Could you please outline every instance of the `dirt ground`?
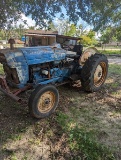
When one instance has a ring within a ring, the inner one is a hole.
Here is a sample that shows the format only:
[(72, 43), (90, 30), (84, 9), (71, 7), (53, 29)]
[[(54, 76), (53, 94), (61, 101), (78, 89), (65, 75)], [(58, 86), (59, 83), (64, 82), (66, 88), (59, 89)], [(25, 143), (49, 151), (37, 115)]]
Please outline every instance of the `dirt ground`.
[[(0, 93), (0, 160), (49, 160), (58, 160), (77, 159), (78, 153), (73, 153), (68, 144), (68, 137), (67, 132), (63, 130), (63, 126), (67, 125), (63, 120), (64, 116), (67, 115), (75, 122), (87, 130), (91, 130), (95, 133), (97, 141), (103, 145), (107, 146), (114, 154), (114, 159), (121, 160), (121, 65), (114, 64), (110, 64), (108, 77), (105, 84), (99, 92), (93, 93), (87, 93), (83, 92), (81, 88), (76, 88), (68, 86), (62, 86), (58, 88), (60, 95), (60, 101), (58, 107), (53, 115), (48, 118), (39, 120), (33, 119), (29, 114), (27, 105), (24, 106), (20, 105), (4, 95), (5, 94)], [(22, 97), (27, 98), (29, 94), (28, 92), (21, 95)], [(60, 112), (63, 116), (59, 119)], [(82, 159), (86, 159), (86, 157), (82, 156)]]

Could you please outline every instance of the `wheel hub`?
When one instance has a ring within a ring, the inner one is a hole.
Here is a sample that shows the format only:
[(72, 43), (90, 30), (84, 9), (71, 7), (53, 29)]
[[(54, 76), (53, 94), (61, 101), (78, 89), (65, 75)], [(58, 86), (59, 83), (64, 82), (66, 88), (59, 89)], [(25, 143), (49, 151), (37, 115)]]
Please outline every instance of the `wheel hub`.
[(45, 99), (45, 103), (44, 101), (45, 105), (49, 105), (50, 101), (50, 99), (49, 98)]
[(94, 76), (94, 82), (96, 82), (101, 78), (102, 74), (102, 67), (99, 65), (98, 65), (95, 71)]
[(99, 87), (104, 81), (106, 74), (106, 72), (105, 67), (106, 69), (105, 65), (107, 65), (103, 62), (101, 62), (97, 67), (94, 74), (94, 85), (97, 87)]
[(52, 109), (55, 102), (55, 96), (53, 92), (49, 91), (48, 91), (44, 93), (43, 93), (40, 98), (39, 101), (38, 106), (38, 110), (42, 113), (48, 112)]

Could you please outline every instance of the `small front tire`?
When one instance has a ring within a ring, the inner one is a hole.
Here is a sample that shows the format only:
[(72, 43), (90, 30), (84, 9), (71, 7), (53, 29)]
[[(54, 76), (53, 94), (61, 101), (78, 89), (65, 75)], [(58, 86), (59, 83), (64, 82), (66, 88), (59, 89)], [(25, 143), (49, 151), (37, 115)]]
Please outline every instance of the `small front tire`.
[(59, 95), (58, 91), (55, 86), (51, 85), (44, 85), (42, 86), (38, 86), (32, 93), (29, 99), (29, 105), (28, 103), (30, 113), (32, 116), (39, 119), (40, 118), (44, 118), (49, 116), (53, 113), (57, 106), (59, 101)]

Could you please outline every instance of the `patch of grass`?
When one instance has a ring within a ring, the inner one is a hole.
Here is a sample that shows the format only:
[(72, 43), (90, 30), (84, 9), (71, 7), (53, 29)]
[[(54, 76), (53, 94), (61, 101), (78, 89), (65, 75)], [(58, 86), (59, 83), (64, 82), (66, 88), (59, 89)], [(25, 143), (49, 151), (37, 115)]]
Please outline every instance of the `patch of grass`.
[(118, 74), (116, 75), (121, 75), (121, 65), (111, 64), (109, 66), (109, 73), (114, 75)]
[(14, 153), (13, 153), (10, 159), (11, 160), (18, 160), (18, 159)]
[[(19, 134), (12, 134), (6, 133), (3, 131), (0, 132), (1, 137), (1, 141), (4, 141), (5, 138), (9, 139), (13, 141), (17, 141), (22, 139), (22, 135), (18, 133)], [(3, 135), (3, 133), (4, 133), (4, 134)]]
[(113, 114), (109, 115), (114, 118), (115, 117), (119, 117), (121, 113), (121, 110), (115, 110), (111, 112)]
[(114, 88), (118, 88), (119, 84), (120, 83), (115, 82), (111, 84), (111, 87)]
[(120, 91), (119, 88), (116, 88), (116, 91), (111, 92), (111, 95), (116, 98), (120, 98), (121, 93), (121, 89)]
[(11, 140), (16, 141), (21, 140), (22, 136), (20, 134), (16, 135), (18, 134), (14, 135), (11, 135), (10, 138)]
[(77, 150), (75, 151), (81, 152), (83, 153), (85, 158), (89, 160), (110, 160), (108, 159), (112, 160), (115, 159), (113, 155), (109, 149), (103, 145), (99, 143), (96, 140), (95, 142), (95, 137), (91, 131), (88, 132), (84, 130), (78, 126), (74, 127), (70, 132), (70, 136), (69, 139), (71, 149), (74, 151)]
[(23, 160), (27, 160), (28, 158), (28, 156), (26, 155), (21, 159)]
[(11, 107), (15, 109), (21, 110), (21, 107), (19, 103), (14, 102), (13, 106)]
[[(88, 131), (79, 124), (78, 124), (74, 121), (67, 115), (61, 112), (59, 112), (57, 117), (56, 120), (60, 126), (61, 126), (62, 130), (66, 132), (68, 136), (68, 142), (71, 150), (75, 153), (75, 157), (73, 158), (80, 159), (85, 157), (86, 160), (113, 160), (115, 159), (111, 151), (105, 146), (96, 141), (95, 132), (94, 130), (90, 130)], [(78, 158), (77, 156), (78, 154)]]
[(2, 142), (2, 143), (6, 141), (7, 139), (10, 140), (14, 141), (18, 141), (22, 140), (22, 135), (26, 133), (28, 131), (28, 127), (26, 123), (26, 126), (25, 124), (17, 126), (15, 125), (11, 125), (10, 123), (11, 128), (10, 130), (9, 126), (6, 125), (6, 129), (5, 127), (0, 130), (0, 142)]
[(74, 119), (78, 119), (78, 118), (80, 115), (80, 110), (76, 108), (75, 110), (75, 108), (76, 106), (72, 107), (70, 107), (70, 111), (72, 115), (72, 116)]
[(37, 145), (37, 146), (41, 144), (41, 140), (36, 138), (37, 139), (32, 138), (34, 139), (29, 139), (29, 144), (36, 145)]
[(53, 137), (54, 135), (53, 131), (51, 129), (47, 131), (46, 134), (47, 137)]
[(3, 67), (0, 63), (0, 74), (4, 74)]
[(107, 55), (120, 54), (121, 54), (121, 50), (99, 50), (100, 52)]

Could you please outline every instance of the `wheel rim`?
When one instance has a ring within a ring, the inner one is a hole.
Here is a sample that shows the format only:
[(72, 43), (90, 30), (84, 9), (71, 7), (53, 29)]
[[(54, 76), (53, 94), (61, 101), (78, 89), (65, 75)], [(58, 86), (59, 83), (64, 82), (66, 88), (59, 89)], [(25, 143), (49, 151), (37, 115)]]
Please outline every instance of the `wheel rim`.
[(106, 63), (102, 62), (100, 62), (100, 63), (97, 67), (94, 74), (94, 84), (97, 88), (98, 87), (104, 83), (107, 73), (106, 67)]
[(48, 92), (43, 93), (40, 98), (38, 104), (38, 109), (41, 113), (45, 113), (50, 111), (53, 107), (55, 103), (55, 94), (51, 91), (46, 91)]

